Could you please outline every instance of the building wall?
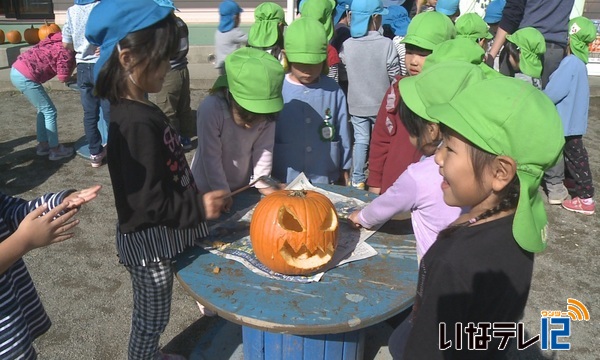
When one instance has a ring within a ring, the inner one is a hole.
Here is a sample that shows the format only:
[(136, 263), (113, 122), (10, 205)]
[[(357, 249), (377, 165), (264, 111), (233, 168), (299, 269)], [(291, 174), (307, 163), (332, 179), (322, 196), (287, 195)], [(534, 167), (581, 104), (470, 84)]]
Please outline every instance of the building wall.
[[(176, 14), (188, 23), (219, 23), (218, 6), (221, 1), (215, 0), (174, 0), (176, 6), (180, 11)], [(246, 23), (250, 24), (254, 22), (254, 8), (264, 1), (258, 0), (249, 0), (243, 1), (237, 0), (238, 4), (245, 10), (242, 14), (241, 19), (242, 23)], [(73, 5), (73, 0), (53, 0), (55, 16), (55, 23), (64, 25), (67, 8)], [(282, 6), (286, 10), (287, 0), (269, 0)], [(286, 11), (286, 18), (292, 14), (288, 15)]]

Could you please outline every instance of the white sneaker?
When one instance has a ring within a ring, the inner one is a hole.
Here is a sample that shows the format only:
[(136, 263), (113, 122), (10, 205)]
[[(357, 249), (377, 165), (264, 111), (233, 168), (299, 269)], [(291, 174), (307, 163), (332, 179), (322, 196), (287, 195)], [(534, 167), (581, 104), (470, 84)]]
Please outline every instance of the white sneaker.
[(71, 147), (65, 147), (63, 144), (59, 145), (57, 149), (50, 149), (49, 156), (49, 160), (54, 161), (60, 160), (72, 156), (75, 150)]
[(99, 167), (103, 164), (103, 159), (105, 158), (106, 154), (106, 148), (104, 147), (100, 154), (95, 155), (91, 155), (90, 158), (91, 162), (91, 166), (94, 168), (98, 168)]

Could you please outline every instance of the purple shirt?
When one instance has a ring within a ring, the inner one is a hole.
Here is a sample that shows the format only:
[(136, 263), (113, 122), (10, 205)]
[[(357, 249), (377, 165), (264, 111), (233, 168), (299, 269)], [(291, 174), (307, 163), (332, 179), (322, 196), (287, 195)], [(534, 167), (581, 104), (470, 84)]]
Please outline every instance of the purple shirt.
[(358, 214), (358, 218), (361, 225), (366, 228), (372, 228), (389, 220), (396, 214), (407, 211), (411, 211), (411, 219), (416, 241), (417, 254), (419, 259), (423, 257), (429, 248), (435, 241), (439, 232), (444, 229), (452, 222), (457, 219), (461, 212), (461, 208), (448, 206), (444, 201), (441, 186), (443, 179), (439, 172), (439, 167), (434, 161), (434, 156), (430, 156), (417, 163), (411, 164), (385, 193), (376, 198)]

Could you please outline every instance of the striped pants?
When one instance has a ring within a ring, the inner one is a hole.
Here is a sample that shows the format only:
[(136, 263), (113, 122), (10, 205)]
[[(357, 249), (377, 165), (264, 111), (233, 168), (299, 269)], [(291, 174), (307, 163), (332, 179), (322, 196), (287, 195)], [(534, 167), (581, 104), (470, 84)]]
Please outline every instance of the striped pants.
[(173, 269), (170, 259), (154, 263), (150, 263), (146, 266), (126, 266), (131, 276), (133, 291), (133, 305), (132, 324), (128, 350), (128, 360), (155, 360), (159, 349), (159, 340), (169, 321), (172, 297), (173, 277)]

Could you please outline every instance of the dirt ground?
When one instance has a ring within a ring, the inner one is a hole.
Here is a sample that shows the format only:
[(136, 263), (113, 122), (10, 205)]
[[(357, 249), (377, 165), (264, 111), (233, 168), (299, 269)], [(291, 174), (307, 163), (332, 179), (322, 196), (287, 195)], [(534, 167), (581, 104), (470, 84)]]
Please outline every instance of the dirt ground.
[[(84, 207), (78, 216), (81, 220), (76, 239), (43, 249), (34, 250), (26, 256), (26, 261), (53, 324), (49, 332), (35, 342), (41, 360), (97, 359), (102, 360), (125, 359), (131, 312), (131, 287), (127, 271), (118, 263), (114, 242), (116, 215), (107, 166), (94, 170), (85, 159), (76, 156), (65, 161), (53, 162), (35, 155), (35, 110), (18, 92), (1, 92), (0, 97), (0, 191), (29, 199), (48, 192), (66, 188), (83, 188), (95, 184), (104, 185), (101, 194), (95, 201)], [(524, 319), (529, 338), (540, 332), (540, 310), (566, 310), (567, 298), (574, 298), (583, 302), (590, 311), (591, 321), (572, 322), (572, 332), (569, 339), (571, 350), (562, 352), (541, 351), (537, 345), (511, 355), (514, 359), (599, 359), (600, 341), (600, 290), (599, 215), (585, 216), (567, 212), (556, 206), (547, 206), (550, 222), (549, 248), (536, 257), (534, 279)], [(162, 338), (162, 344), (172, 351), (188, 356), (198, 338), (217, 320), (201, 317), (193, 299), (175, 283), (171, 320)], [(83, 136), (82, 111), (77, 91), (52, 91), (50, 95), (58, 109), (60, 141), (70, 146)], [(590, 156), (596, 187), (600, 178), (600, 98), (593, 98), (590, 114), (590, 125), (585, 140)], [(192, 107), (196, 108), (205, 92), (192, 91)], [(366, 358), (375, 358), (374, 354), (367, 354)], [(192, 151), (187, 154), (191, 161)]]

